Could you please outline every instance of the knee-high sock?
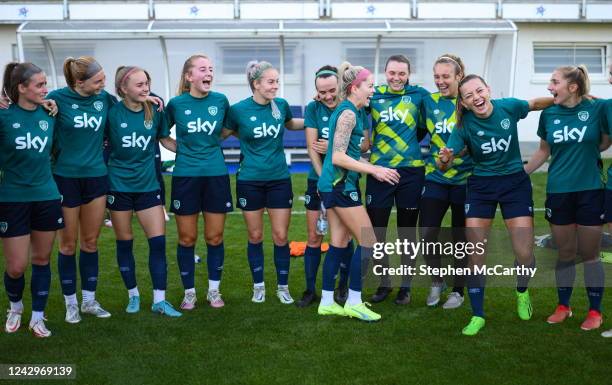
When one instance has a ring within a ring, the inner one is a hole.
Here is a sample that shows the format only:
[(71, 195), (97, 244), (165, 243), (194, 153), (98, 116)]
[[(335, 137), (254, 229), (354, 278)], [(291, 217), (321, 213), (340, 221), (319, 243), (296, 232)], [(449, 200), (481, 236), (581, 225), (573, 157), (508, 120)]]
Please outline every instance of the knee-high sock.
[(263, 242), (255, 244), (248, 242), (247, 251), (247, 255), (250, 268), (254, 284), (256, 284), (264, 282), (264, 263)]
[(43, 312), (46, 306), (49, 293), (51, 278), (51, 270), (49, 264), (43, 265), (38, 265), (32, 264), (31, 286), (32, 302), (32, 311)]
[(183, 246), (179, 244), (177, 248), (177, 260), (181, 277), (182, 282), (185, 290), (189, 289), (193, 289), (195, 285), (195, 250), (194, 246), (188, 247)]
[(341, 257), (345, 251), (345, 248), (338, 248), (331, 245), (330, 246), (326, 254), (323, 267), (322, 290), (327, 291), (333, 292), (335, 288), (335, 281), (339, 266)]
[(288, 244), (280, 246), (274, 244), (274, 261), (276, 269), (277, 275), (277, 281), (278, 285), (287, 285), (290, 266), (290, 252)]
[(15, 303), (21, 301), (23, 297), (23, 293), (25, 286), (25, 279), (23, 274), (17, 278), (12, 278), (5, 271), (4, 276), (4, 284), (6, 293), (8, 297), (9, 301)]
[(470, 299), (472, 310), (474, 316), (484, 317), (484, 296), (486, 280), (484, 275), (475, 274), (467, 277), (468, 293)]
[[(521, 293), (525, 292), (527, 290), (528, 286), (531, 276), (527, 273), (525, 274), (517, 274), (517, 291)], [(528, 265), (522, 265), (517, 261), (519, 260), (515, 260), (515, 267), (519, 267), (522, 266), (525, 268), (534, 268), (535, 266), (535, 257), (534, 255), (532, 262)]]
[(601, 311), (601, 303), (604, 291), (604, 286), (605, 274), (603, 266), (600, 260), (584, 263), (584, 279), (589, 302), (589, 310)]
[(58, 270), (60, 281), (61, 286), (63, 294), (67, 296), (76, 294), (77, 276), (77, 270), (76, 255), (66, 255), (60, 252), (58, 254)]
[(124, 283), (127, 289), (134, 289), (137, 285), (136, 281), (135, 262), (133, 251), (133, 240), (116, 240), (116, 254), (119, 270)]
[(224, 264), (224, 243), (222, 242), (218, 245), (212, 246), (214, 245), (207, 244), (207, 257), (208, 279), (214, 281), (221, 281)]
[(556, 264), (555, 271), (556, 284), (557, 288), (559, 304), (570, 307), (570, 301), (573, 290), (574, 283), (576, 274), (575, 263), (574, 261), (563, 261), (559, 260)]
[(354, 253), (354, 243), (352, 238), (347, 245), (343, 250), (343, 252), (340, 258), (340, 263), (339, 278), (338, 287), (345, 288), (347, 285), (352, 257)]
[(97, 250), (93, 252), (87, 252), (83, 250), (80, 250), (79, 262), (79, 266), (81, 278), (81, 284), (82, 290), (93, 292), (97, 291), (96, 290), (98, 277), (98, 273), (99, 265), (98, 266), (99, 255)]
[(166, 249), (166, 240), (165, 235), (159, 235), (161, 236), (153, 237), (148, 239), (149, 249), (149, 269), (154, 290), (166, 290), (167, 274)]
[[(316, 285), (316, 278), (320, 264), (321, 258), (321, 247), (313, 247), (307, 246), (305, 251), (304, 258), (304, 267), (307, 291), (314, 293)], [(328, 252), (329, 255), (329, 249)]]

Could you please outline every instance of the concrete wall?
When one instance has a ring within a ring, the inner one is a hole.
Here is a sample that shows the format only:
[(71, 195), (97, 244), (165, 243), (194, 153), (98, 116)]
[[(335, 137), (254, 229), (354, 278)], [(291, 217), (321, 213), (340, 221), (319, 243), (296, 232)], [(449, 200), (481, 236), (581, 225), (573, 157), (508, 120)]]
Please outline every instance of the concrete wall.
[[(593, 23), (521, 23), (517, 25), (519, 29), (519, 38), (517, 56), (516, 82), (514, 96), (520, 98), (527, 99), (539, 96), (549, 96), (547, 89), (549, 75), (544, 76), (534, 75), (533, 60), (533, 43), (550, 43), (554, 42), (569, 43), (575, 42), (588, 43), (603, 43), (607, 44), (608, 63), (610, 63), (610, 56), (612, 52), (612, 23), (597, 24)], [(534, 141), (539, 142), (539, 138), (536, 133), (539, 113), (531, 113), (519, 126), (519, 138), (521, 142)], [(591, 94), (604, 98), (612, 98), (612, 87), (604, 76), (591, 75)]]

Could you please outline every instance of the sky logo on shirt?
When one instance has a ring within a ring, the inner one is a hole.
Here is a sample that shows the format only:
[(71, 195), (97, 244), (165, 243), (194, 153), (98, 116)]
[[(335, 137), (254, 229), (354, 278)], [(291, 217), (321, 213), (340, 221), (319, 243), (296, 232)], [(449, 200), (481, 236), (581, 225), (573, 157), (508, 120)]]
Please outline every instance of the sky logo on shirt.
[(217, 121), (211, 122), (204, 120), (198, 117), (196, 121), (191, 121), (187, 123), (188, 130), (186, 131), (189, 133), (197, 133), (202, 132), (211, 136), (214, 131), (217, 123)]
[(581, 143), (584, 137), (587, 127), (588, 126), (583, 126), (581, 129), (577, 128), (571, 128), (570, 130), (568, 126), (564, 126), (564, 128), (553, 132), (553, 142), (556, 143), (575, 141)]
[(87, 113), (83, 113), (83, 115), (79, 115), (75, 116), (73, 120), (74, 124), (74, 128), (94, 128), (94, 131), (98, 131), (101, 126), (102, 122), (102, 117), (97, 117), (88, 115)]
[(268, 125), (265, 121), (261, 126), (253, 128), (254, 138), (261, 138), (270, 137), (270, 136), (276, 139), (280, 131), (280, 125)]
[(324, 139), (328, 139), (329, 137), (329, 127), (324, 127), (322, 128), (321, 129), (321, 137)]
[(438, 134), (444, 134), (446, 133), (450, 134), (454, 128), (455, 126), (455, 122), (449, 122), (448, 119), (444, 119), (443, 122), (437, 122), (435, 125), (435, 132)]
[(409, 113), (408, 111), (395, 110), (395, 112), (391, 106), (387, 110), (383, 111), (381, 111), (380, 116), (381, 123), (382, 122), (405, 121)]
[(48, 137), (42, 138), (38, 136), (33, 136), (28, 132), (26, 136), (22, 136), (15, 138), (16, 150), (28, 150), (32, 149), (36, 150), (41, 154), (44, 150), (48, 141)]
[(512, 135), (510, 135), (507, 139), (499, 138), (501, 139), (492, 138), (487, 142), (481, 144), (481, 149), (483, 154), (495, 153), (495, 152), (499, 151), (503, 152), (507, 152), (510, 146)]
[(122, 148), (142, 148), (142, 151), (145, 151), (151, 139), (151, 136), (137, 136), (134, 131), (131, 136), (122, 136)]

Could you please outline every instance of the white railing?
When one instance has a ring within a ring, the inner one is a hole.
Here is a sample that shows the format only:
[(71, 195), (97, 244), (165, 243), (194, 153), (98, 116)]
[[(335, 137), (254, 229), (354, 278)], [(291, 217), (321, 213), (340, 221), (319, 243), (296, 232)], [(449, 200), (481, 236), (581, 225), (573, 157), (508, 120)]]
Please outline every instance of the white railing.
[[(539, 2), (536, 0), (300, 0), (261, 0), (261, 2), (272, 3), (276, 2), (283, 3), (310, 3), (318, 5), (318, 14), (319, 18), (332, 18), (332, 5), (343, 3), (358, 3), (371, 4), (375, 7), (377, 3), (409, 3), (411, 6), (411, 18), (415, 19), (419, 17), (419, 5), (424, 5), (428, 3), (451, 3), (455, 4), (468, 3), (482, 3), (495, 4), (495, 17), (500, 18), (504, 18), (504, 5), (517, 4), (533, 4)], [(242, 5), (256, 2), (256, 0), (235, 0), (205, 1), (197, 0), (189, 1), (157, 0), (136, 0), (132, 1), (112, 1), (113, 4), (121, 5), (130, 4), (140, 4), (148, 6), (148, 19), (153, 20), (156, 18), (155, 11), (155, 4), (186, 4), (203, 3), (218, 4), (223, 3), (233, 5), (233, 15), (234, 19), (240, 19), (241, 15), (240, 10)], [(608, 3), (604, 0), (548, 0), (547, 3), (558, 4), (572, 4), (579, 7), (579, 18), (586, 19), (589, 5), (598, 5)], [(109, 4), (101, 0), (51, 0), (44, 3), (61, 5), (63, 9), (63, 18), (67, 20), (71, 18), (70, 11), (70, 7), (76, 5), (103, 3)], [(25, 7), (41, 4), (40, 2), (32, 0), (18, 1), (20, 0), (0, 0), (0, 4), (21, 4)]]

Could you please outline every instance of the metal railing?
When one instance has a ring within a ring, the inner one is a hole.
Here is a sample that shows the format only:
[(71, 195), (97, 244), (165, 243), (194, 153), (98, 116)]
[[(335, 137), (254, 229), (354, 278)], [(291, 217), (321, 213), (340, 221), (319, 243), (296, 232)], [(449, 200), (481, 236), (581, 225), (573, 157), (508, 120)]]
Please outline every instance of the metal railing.
[[(374, 4), (382, 2), (386, 2), (411, 3), (411, 18), (418, 18), (418, 12), (419, 4), (442, 2), (451, 3), (491, 3), (496, 4), (496, 14), (497, 18), (501, 18), (504, 4), (534, 3), (538, 0), (303, 0), (299, 1), (293, 0), (258, 0), (271, 3), (275, 2), (318, 3), (319, 13), (319, 18), (328, 18), (332, 17), (332, 3), (361, 2)], [(155, 20), (155, 4), (170, 4), (193, 3), (193, 0), (113, 0), (109, 1), (95, 0), (63, 0), (55, 1), (45, 1), (45, 4), (61, 4), (63, 7), (63, 15), (64, 19), (70, 19), (70, 4), (77, 4), (98, 3), (127, 4), (147, 4), (148, 8), (148, 16), (150, 20)], [(586, 18), (587, 12), (587, 6), (590, 4), (604, 4), (607, 0), (547, 0), (546, 3), (561, 4), (578, 4), (580, 7), (580, 18)], [(257, 0), (227, 0), (213, 1), (209, 2), (217, 4), (222, 3), (233, 4), (234, 8), (234, 19), (240, 19), (240, 5), (259, 1)], [(30, 5), (40, 4), (40, 2), (33, 0), (17, 1), (19, 0), (0, 0), (0, 4), (5, 3), (19, 3), (25, 6)]]

